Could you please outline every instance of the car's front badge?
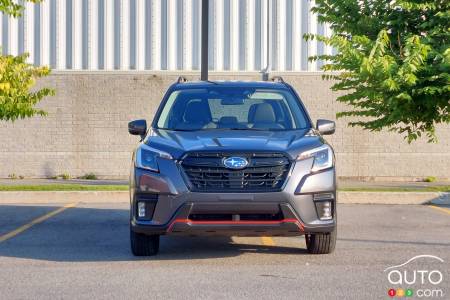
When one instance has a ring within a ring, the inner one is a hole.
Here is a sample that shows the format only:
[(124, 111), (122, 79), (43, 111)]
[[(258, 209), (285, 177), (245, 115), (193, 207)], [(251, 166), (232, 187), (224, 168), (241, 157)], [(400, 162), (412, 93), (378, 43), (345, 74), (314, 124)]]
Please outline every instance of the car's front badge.
[(242, 169), (248, 166), (249, 163), (247, 159), (242, 157), (230, 157), (223, 160), (223, 164), (226, 168), (233, 169)]

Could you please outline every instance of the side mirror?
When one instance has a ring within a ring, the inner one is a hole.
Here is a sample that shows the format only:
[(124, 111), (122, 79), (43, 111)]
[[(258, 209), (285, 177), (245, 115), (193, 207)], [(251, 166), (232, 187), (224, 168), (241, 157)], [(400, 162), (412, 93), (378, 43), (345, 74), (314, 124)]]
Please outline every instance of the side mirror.
[(135, 120), (128, 123), (128, 130), (131, 135), (139, 135), (143, 138), (145, 135), (147, 131), (147, 127), (146, 120), (142, 119), (138, 120)]
[(336, 125), (335, 127), (335, 122), (333, 121), (322, 119), (318, 119), (316, 124), (316, 128), (321, 134), (326, 135), (330, 135), (334, 133), (335, 131)]

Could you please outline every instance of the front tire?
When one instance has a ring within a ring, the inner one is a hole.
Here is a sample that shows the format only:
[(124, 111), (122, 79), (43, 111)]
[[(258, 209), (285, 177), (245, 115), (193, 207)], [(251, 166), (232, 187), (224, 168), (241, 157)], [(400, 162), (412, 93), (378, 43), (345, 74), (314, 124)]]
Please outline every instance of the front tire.
[(305, 236), (307, 249), (310, 254), (328, 254), (333, 252), (335, 248), (336, 242), (337, 231), (335, 228), (332, 232), (326, 233), (306, 234)]
[(132, 253), (136, 256), (152, 256), (157, 254), (159, 250), (159, 246), (160, 236), (158, 235), (146, 235), (134, 232), (135, 231), (130, 230), (130, 237), (131, 247)]

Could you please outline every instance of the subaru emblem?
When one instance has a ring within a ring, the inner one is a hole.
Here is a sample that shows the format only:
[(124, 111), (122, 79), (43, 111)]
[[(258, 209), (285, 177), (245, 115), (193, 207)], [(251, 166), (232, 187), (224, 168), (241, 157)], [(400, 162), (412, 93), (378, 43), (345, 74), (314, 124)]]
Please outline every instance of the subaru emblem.
[(223, 160), (223, 164), (226, 168), (233, 169), (242, 169), (248, 166), (248, 161), (246, 158), (238, 157), (230, 157)]

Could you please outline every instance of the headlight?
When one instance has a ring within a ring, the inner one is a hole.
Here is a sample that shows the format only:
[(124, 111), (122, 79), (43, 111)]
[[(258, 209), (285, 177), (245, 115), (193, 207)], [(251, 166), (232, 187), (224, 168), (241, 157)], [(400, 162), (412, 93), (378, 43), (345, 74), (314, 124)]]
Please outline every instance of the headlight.
[(322, 146), (311, 150), (306, 151), (300, 154), (297, 158), (297, 160), (302, 160), (313, 157), (314, 161), (313, 166), (311, 170), (313, 172), (329, 168), (333, 166), (333, 154), (331, 149), (332, 148), (327, 145), (326, 144)]
[(151, 147), (145, 144), (143, 144), (137, 149), (136, 154), (136, 167), (153, 171), (158, 172), (159, 170), (157, 162), (157, 157), (160, 157), (168, 159), (172, 159), (171, 155), (167, 153)]

